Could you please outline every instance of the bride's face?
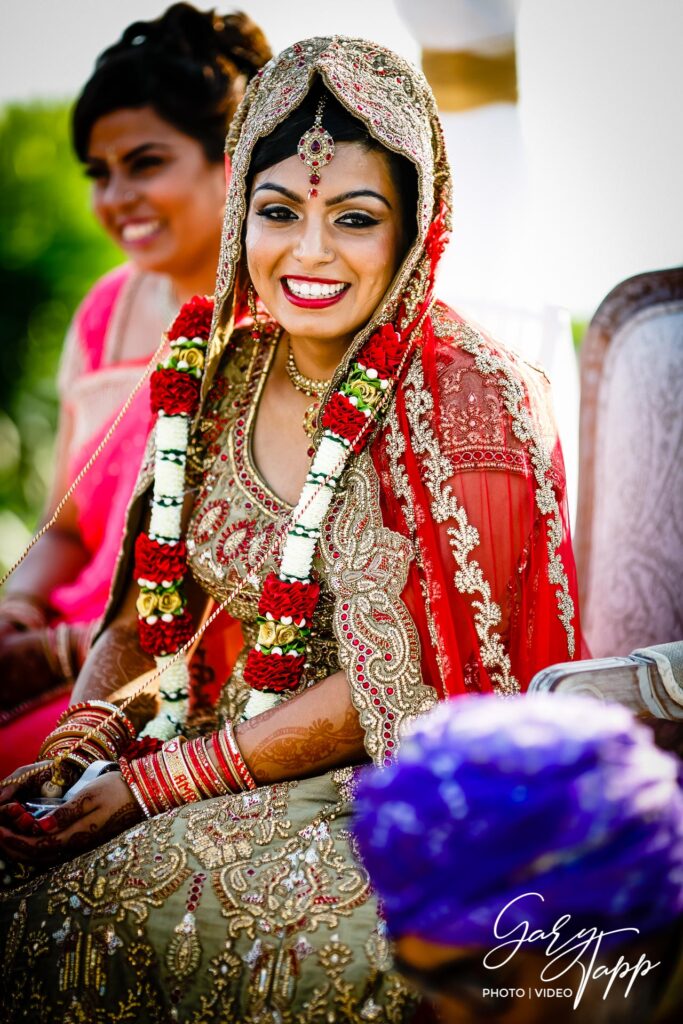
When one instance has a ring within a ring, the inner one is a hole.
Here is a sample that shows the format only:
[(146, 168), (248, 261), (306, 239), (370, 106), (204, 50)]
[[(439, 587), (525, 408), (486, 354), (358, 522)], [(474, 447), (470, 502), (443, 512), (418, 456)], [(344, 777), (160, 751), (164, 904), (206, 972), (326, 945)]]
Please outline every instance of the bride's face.
[(401, 200), (384, 155), (355, 143), (339, 143), (332, 161), (322, 170), (317, 196), (308, 198), (310, 170), (295, 155), (256, 174), (252, 187), (246, 228), (246, 250), (249, 273), (258, 295), (275, 320), (293, 337), (350, 342), (356, 332), (370, 319), (396, 272), (403, 250)]

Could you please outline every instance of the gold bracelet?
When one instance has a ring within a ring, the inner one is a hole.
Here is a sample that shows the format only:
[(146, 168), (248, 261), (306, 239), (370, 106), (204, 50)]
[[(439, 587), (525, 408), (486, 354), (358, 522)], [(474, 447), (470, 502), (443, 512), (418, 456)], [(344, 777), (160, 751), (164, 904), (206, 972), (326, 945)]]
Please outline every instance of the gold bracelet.
[(187, 803), (196, 802), (202, 800), (202, 795), (188, 770), (181, 752), (181, 739), (174, 739), (165, 743), (160, 752), (171, 779), (173, 790)]

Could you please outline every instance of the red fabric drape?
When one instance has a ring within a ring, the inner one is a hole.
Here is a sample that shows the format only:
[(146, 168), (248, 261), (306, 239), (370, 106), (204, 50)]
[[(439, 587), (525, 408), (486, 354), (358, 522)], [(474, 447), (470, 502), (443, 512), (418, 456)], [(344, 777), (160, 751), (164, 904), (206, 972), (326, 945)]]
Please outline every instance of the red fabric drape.
[[(548, 383), (542, 373), (480, 335), (475, 343), (485, 358), (495, 361), (496, 371), (484, 372), (480, 359), (462, 345), (476, 336), (455, 313), (437, 308), (438, 337), (428, 317), (420, 333), (419, 352), (405, 370), (397, 395), (393, 428), (391, 416), (373, 445), (372, 455), (382, 483), (383, 517), (387, 526), (411, 537), (416, 554), (403, 597), (420, 631), (424, 677), (442, 696), (476, 692), (525, 690), (536, 671), (550, 664), (582, 656), (576, 578), (568, 521), (564, 467), (551, 408)], [(404, 484), (397, 487), (390, 456), (391, 429), (397, 429), (406, 441), (401, 463), (405, 468)], [(544, 480), (557, 506), (552, 510), (536, 499)], [(516, 417), (508, 408), (511, 386), (518, 396)], [(543, 450), (550, 454), (544, 474), (537, 454)], [(532, 426), (531, 436), (520, 440), (523, 425)]]

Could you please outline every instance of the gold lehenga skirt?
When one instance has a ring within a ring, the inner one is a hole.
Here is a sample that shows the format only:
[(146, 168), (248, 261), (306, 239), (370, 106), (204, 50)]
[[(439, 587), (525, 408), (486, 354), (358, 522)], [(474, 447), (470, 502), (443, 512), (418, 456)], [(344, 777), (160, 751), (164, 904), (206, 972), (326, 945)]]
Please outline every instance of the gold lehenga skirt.
[(390, 950), (366, 874), (353, 854), (349, 832), (351, 770), (347, 770), (187, 806), (138, 825), (116, 839), (0, 897), (0, 933), (3, 937), (1, 1020), (5, 1022), (104, 1024), (109, 1022), (215, 1024), (231, 1021), (288, 1024), (308, 1022), (400, 1022), (411, 1018), (415, 1005), (413, 993), (391, 969)]

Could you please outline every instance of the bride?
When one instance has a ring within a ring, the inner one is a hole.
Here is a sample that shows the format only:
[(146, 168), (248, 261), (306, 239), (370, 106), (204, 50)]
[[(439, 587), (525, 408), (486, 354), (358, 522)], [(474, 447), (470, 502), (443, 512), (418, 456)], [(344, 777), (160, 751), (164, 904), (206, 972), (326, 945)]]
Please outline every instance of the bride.
[[(309, 39), (284, 51), (250, 83), (227, 140), (232, 165), (215, 299), (187, 303), (169, 332), (173, 355), (151, 380), (157, 424), (132, 504), (107, 616), (77, 683), (68, 714), (43, 744), (40, 765), (19, 770), (0, 792), (0, 844), (5, 858), (25, 864), (26, 880), (1, 896), (6, 1020), (207, 1021), (405, 1020), (413, 1013), (413, 996), (395, 973), (374, 894), (350, 844), (348, 825), (356, 764), (392, 762), (405, 723), (444, 697), (474, 691), (517, 694), (541, 666), (574, 657), (580, 644), (563, 466), (543, 374), (483, 336), (434, 299), (434, 273), (450, 227), (450, 177), (433, 99), (423, 76), (401, 58), (370, 42), (338, 37)], [(185, 658), (210, 597), (241, 625), (245, 643), (209, 724), (187, 719)], [(139, 712), (120, 691), (137, 694), (150, 670), (160, 678), (161, 709), (138, 740)], [(91, 762), (113, 768), (59, 802), (60, 795)], [(40, 790), (57, 806), (39, 807)]]

